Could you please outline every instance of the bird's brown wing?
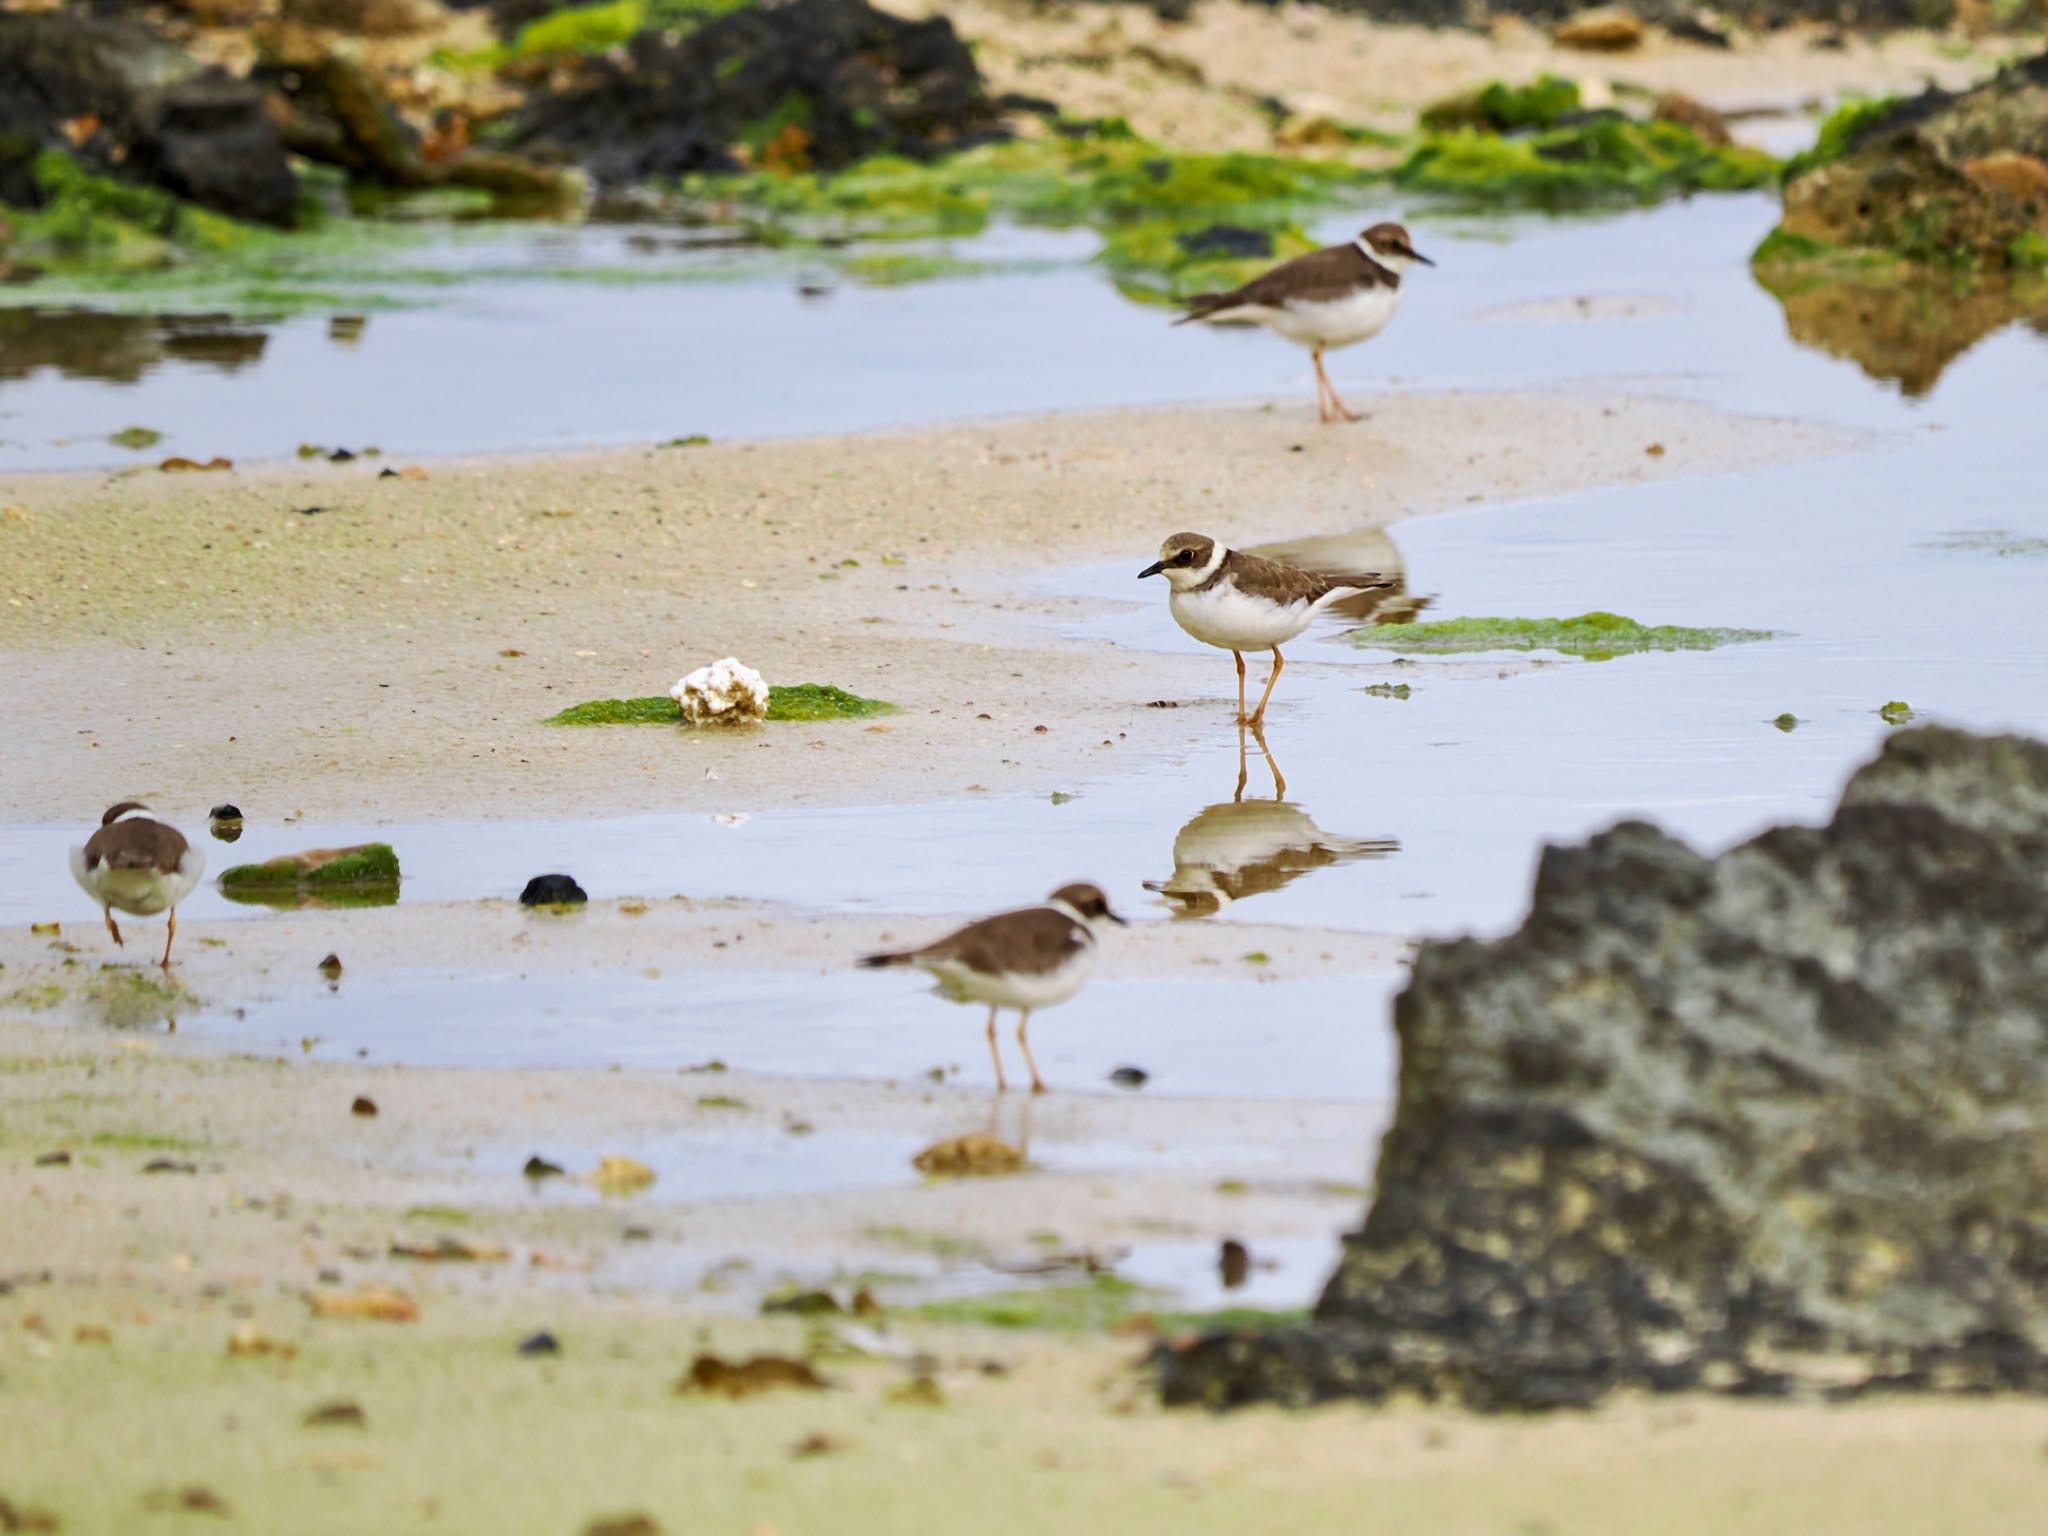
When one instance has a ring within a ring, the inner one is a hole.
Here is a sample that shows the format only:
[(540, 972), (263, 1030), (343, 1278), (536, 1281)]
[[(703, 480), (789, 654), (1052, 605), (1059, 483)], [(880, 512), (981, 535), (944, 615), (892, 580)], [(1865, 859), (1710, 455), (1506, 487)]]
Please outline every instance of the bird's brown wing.
[(1392, 585), (1392, 581), (1376, 573), (1338, 574), (1317, 573), (1241, 551), (1232, 551), (1211, 578), (1210, 583), (1232, 577), (1240, 589), (1253, 587), (1284, 605), (1300, 602), (1315, 602), (1337, 589), (1363, 590)]
[(1193, 296), (1185, 302), (1189, 312), (1177, 324), (1240, 307), (1253, 306), (1280, 308), (1289, 302), (1312, 303), (1338, 300), (1361, 288), (1386, 283), (1388, 275), (1350, 243), (1317, 250), (1284, 262), (1234, 291)]
[(975, 922), (913, 954), (915, 961), (954, 961), (986, 974), (1042, 974), (1054, 971), (1086, 946), (1085, 930), (1065, 914), (1048, 906), (1005, 913)]
[(153, 820), (139, 818), (114, 822), (103, 826), (93, 833), (85, 844), (85, 862), (88, 870), (104, 864), (117, 869), (153, 868), (165, 872), (176, 871), (189, 846), (185, 837), (174, 828)]

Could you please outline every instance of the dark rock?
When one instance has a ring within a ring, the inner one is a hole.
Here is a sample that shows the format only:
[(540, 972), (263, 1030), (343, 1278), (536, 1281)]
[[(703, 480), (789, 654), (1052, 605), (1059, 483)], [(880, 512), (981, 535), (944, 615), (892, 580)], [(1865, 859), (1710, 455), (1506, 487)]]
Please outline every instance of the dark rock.
[(581, 904), (587, 902), (587, 894), (570, 875), (556, 873), (539, 875), (529, 880), (521, 893), (519, 900), (525, 906)]
[(356, 1096), (351, 1103), (351, 1112), (353, 1116), (366, 1118), (375, 1117), (379, 1114), (379, 1108), (373, 1099), (366, 1096)]
[(167, 1158), (157, 1158), (144, 1164), (141, 1171), (147, 1174), (171, 1173), (192, 1174), (197, 1172), (196, 1165), (191, 1162)]
[(153, 185), (203, 207), (237, 218), (279, 226), (292, 225), (298, 210), (298, 182), (257, 87), (194, 60), (142, 27), (126, 20), (58, 13), (0, 16), (0, 139), (12, 140), (18, 150), (1, 156), (0, 199), (30, 207), (40, 202), (19, 147), (63, 151), (98, 173)]
[(569, 85), (537, 93), (521, 116), (515, 142), (568, 155), (583, 164), (602, 187), (699, 172), (736, 172), (748, 162), (829, 169), (884, 151), (923, 159), (991, 136), (998, 120), (970, 51), (943, 16), (910, 22), (858, 0), (761, 0), (681, 35), (643, 30), (620, 56), (595, 60)]
[(1144, 1069), (1129, 1065), (1116, 1068), (1109, 1075), (1109, 1082), (1118, 1087), (1133, 1090), (1143, 1087), (1151, 1075)]
[(584, 185), (574, 173), (499, 151), (470, 150), (450, 160), (428, 160), (423, 153), (420, 138), (387, 101), (376, 77), (363, 64), (339, 52), (282, 54), (265, 62), (257, 77), (274, 89), (282, 139), (295, 155), (341, 167), (357, 178), (411, 191), (453, 185), (492, 193), (502, 212), (551, 211), (581, 204)]
[(56, 1167), (69, 1166), (73, 1160), (70, 1151), (62, 1149), (38, 1155), (34, 1160), (37, 1167)]
[(526, 1179), (536, 1180), (564, 1176), (565, 1169), (537, 1155), (531, 1155), (522, 1168), (522, 1174)]
[(1271, 231), (1225, 223), (1214, 223), (1200, 229), (1175, 235), (1176, 243), (1186, 256), (1243, 259), (1271, 257), (1274, 253), (1274, 240)]
[(1235, 1239), (1226, 1239), (1220, 1244), (1219, 1257), (1219, 1273), (1222, 1285), (1227, 1290), (1240, 1288), (1250, 1276), (1251, 1258), (1249, 1250), (1242, 1241)]
[(2048, 744), (1929, 727), (1898, 732), (1850, 782), (1827, 827), (1781, 827), (1712, 860), (1637, 822), (1543, 854), (1528, 921), (1504, 940), (1428, 943), (1394, 1012), (1402, 1050), (1396, 1119), (1381, 1148), (1375, 1200), (1306, 1327), (1213, 1335), (1155, 1356), (1168, 1401), (1216, 1405), (1415, 1393), (1491, 1409), (1587, 1405), (1619, 1386), (1774, 1395), (1795, 1392), (2048, 1390), (2048, 1176), (2038, 1152), (2048, 1134)]
[(561, 1346), (558, 1340), (551, 1332), (540, 1331), (521, 1341), (517, 1348), (517, 1353), (522, 1356), (558, 1356), (561, 1352)]
[(1960, 252), (1999, 267), (2048, 254), (2048, 53), (2042, 53), (1963, 93), (1932, 90), (1869, 115), (1849, 130), (1837, 156), (1795, 164), (1785, 186), (1781, 235), (1837, 246), (1879, 247), (1927, 263), (1952, 265)]

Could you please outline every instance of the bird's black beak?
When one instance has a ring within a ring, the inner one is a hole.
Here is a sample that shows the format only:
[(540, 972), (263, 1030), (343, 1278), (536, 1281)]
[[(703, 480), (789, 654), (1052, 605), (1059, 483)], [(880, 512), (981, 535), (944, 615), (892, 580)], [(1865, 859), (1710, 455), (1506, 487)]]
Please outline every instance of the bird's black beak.
[(1105, 906), (1102, 915), (1109, 920), (1120, 926), (1128, 926), (1127, 920)]
[(1411, 259), (1421, 264), (1432, 268), (1437, 265), (1434, 261), (1411, 248), (1408, 254)]
[(1163, 569), (1163, 562), (1155, 562), (1138, 573), (1138, 579), (1143, 579), (1160, 574)]

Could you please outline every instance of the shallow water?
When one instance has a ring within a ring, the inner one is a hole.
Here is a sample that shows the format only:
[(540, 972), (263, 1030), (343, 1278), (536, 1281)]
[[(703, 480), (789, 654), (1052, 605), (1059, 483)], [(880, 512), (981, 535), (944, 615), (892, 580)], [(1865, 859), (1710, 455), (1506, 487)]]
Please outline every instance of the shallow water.
[[(400, 277), (376, 293), (407, 307), (260, 321), (0, 309), (0, 470), (152, 464), (163, 456), (281, 458), (307, 443), (410, 454), (548, 450), (704, 433), (718, 438), (837, 431), (975, 417), (1272, 394), (1309, 398), (1301, 357), (1264, 336), (1171, 328), (1167, 311), (1122, 299), (1090, 260), (1094, 235), (1001, 226), (970, 239), (886, 247), (972, 263), (983, 275), (895, 287), (836, 280), (819, 256), (719, 248), (641, 227), (500, 227), (446, 233), (392, 258)], [(1605, 374), (1705, 379), (1742, 373), (1746, 409), (1805, 409), (1809, 380), (1834, 369), (1789, 364), (1780, 307), (1749, 280), (1743, 258), (1776, 217), (1769, 197), (1720, 196), (1602, 219), (1431, 219), (1426, 207), (1407, 214), (1441, 266), (1415, 275), (1400, 325), (1335, 366), (1340, 379), (1388, 378), (1401, 385), (1508, 387)], [(1591, 293), (1652, 300), (1653, 319), (1547, 324), (1529, 308)], [(164, 434), (145, 451), (121, 450), (106, 438), (133, 425)], [(1342, 214), (1321, 226), (1335, 240), (1356, 227)], [(1757, 369), (1760, 340), (1787, 366)]]
[[(1403, 322), (1339, 373), (1435, 387), (1555, 387), (1617, 377), (1743, 412), (1800, 416), (1879, 434), (1870, 447), (1820, 462), (1463, 511), (1397, 527), (1392, 544), (1429, 618), (1618, 611), (1644, 622), (1771, 629), (1775, 639), (1708, 652), (1484, 664), (1347, 648), (1332, 631), (1300, 642), (1279, 690), (1266, 737), (1287, 781), (1287, 806), (1237, 805), (1231, 666), (1217, 654), (1213, 689), (1183, 703), (1184, 747), (1053, 801), (1017, 798), (890, 808), (518, 823), (251, 826), (236, 846), (210, 845), (215, 868), (307, 846), (385, 837), (401, 851), (405, 902), (511, 897), (540, 868), (570, 868), (593, 896), (743, 897), (813, 911), (939, 915), (978, 911), (1086, 875), (1139, 920), (1274, 923), (1410, 935), (1503, 931), (1520, 919), (1540, 847), (1640, 814), (1712, 850), (1782, 819), (1823, 820), (1842, 781), (1888, 732), (1878, 707), (1902, 699), (1927, 719), (2048, 733), (2048, 509), (2032, 444), (2048, 374), (2048, 345), (2020, 327), (1981, 340), (1916, 401), (1852, 363), (1797, 345), (1744, 261), (1771, 213), (1763, 199), (1722, 198), (1594, 222), (1509, 221), (1428, 231), (1444, 267), (1421, 277)], [(159, 451), (276, 454), (304, 437), (406, 450), (548, 446), (685, 432), (810, 431), (996, 412), (1290, 391), (1309, 401), (1297, 358), (1259, 336), (1174, 332), (1081, 269), (1059, 264), (982, 279), (799, 300), (784, 283), (613, 286), (485, 280), (438, 309), (377, 316), (352, 346), (328, 341), (323, 322), (288, 322), (242, 363), (163, 354), (129, 386), (41, 372), (0, 387), (0, 464), (106, 463), (90, 435), (139, 421), (174, 433)], [(676, 1066), (714, 1056), (753, 1072), (900, 1078), (957, 1064), (966, 1083), (987, 1073), (977, 1027), (903, 976), (767, 971), (526, 979), (425, 972), (377, 984), (283, 986), (236, 1018), (201, 1010), (180, 1030), (244, 1047), (388, 1061)], [(1147, 1093), (1383, 1099), (1394, 1083), (1387, 1005), (1399, 976), (1258, 982), (1225, 936), (1213, 978), (1101, 982), (1033, 1026), (1040, 1064), (1059, 1090), (1106, 1093), (1109, 1068), (1134, 1060), (1155, 1074)], [(696, 1141), (677, 1191), (704, 1198), (904, 1182), (907, 1138), (797, 1143), (740, 1134)], [(1101, 600), (1076, 637), (1138, 649), (1198, 649), (1174, 627), (1130, 561), (1048, 575), (1046, 590)], [(79, 914), (62, 859), (71, 828), (0, 828), (0, 923)], [(1140, 1262), (1182, 1289), (1208, 1286), (1206, 1245), (1162, 1245)], [(483, 399), (463, 381), (524, 373), (543, 354), (555, 384), (546, 398)], [(1053, 1154), (1089, 1168), (1138, 1167), (1156, 1151), (1096, 1143)], [(1316, 1266), (1295, 1264), (1260, 1294), (1299, 1301)], [(265, 920), (205, 889), (185, 913)], [(1271, 798), (1270, 770), (1254, 750), (1247, 796)], [(1578, 295), (1626, 295), (1630, 304), (1577, 308)], [(1408, 699), (1368, 696), (1368, 683), (1397, 681)]]

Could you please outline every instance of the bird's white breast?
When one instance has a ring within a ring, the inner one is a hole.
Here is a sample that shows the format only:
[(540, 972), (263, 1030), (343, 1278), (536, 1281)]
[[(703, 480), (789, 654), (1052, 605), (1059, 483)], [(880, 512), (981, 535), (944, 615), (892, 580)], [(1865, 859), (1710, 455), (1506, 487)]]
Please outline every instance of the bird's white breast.
[(981, 973), (954, 961), (937, 961), (922, 965), (950, 996), (961, 999), (1005, 1008), (1038, 1009), (1053, 1006), (1071, 999), (1085, 981), (1094, 961), (1093, 942), (1084, 944), (1055, 970), (1037, 973)]
[(1227, 578), (1206, 587), (1190, 591), (1172, 591), (1169, 600), (1170, 611), (1178, 624), (1190, 635), (1206, 644), (1238, 651), (1263, 651), (1293, 639), (1305, 631), (1314, 616), (1314, 605), (1305, 601), (1282, 605), (1247, 594)]
[(1360, 289), (1342, 298), (1324, 301), (1291, 301), (1272, 310), (1265, 322), (1270, 330), (1301, 345), (1328, 349), (1352, 345), (1377, 335), (1392, 319), (1400, 301), (1398, 288), (1376, 285)]

